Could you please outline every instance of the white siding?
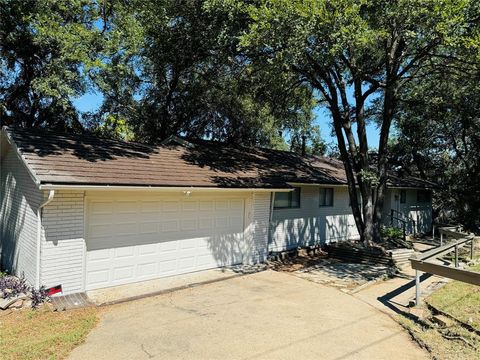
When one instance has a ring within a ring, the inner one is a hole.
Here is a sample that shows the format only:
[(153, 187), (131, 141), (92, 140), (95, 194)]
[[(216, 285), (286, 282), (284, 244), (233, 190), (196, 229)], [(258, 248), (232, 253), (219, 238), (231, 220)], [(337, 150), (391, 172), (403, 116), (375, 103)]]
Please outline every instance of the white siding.
[[(390, 213), (391, 209), (397, 210), (409, 218), (415, 220), (415, 233), (426, 233), (431, 230), (432, 222), (432, 206), (431, 202), (427, 203), (417, 203), (417, 189), (406, 189), (406, 203), (400, 203), (400, 189), (392, 189), (387, 192), (387, 195), (390, 199), (391, 208), (384, 207), (385, 221), (386, 224), (390, 224)], [(413, 233), (413, 224), (411, 222), (406, 232)]]
[(270, 206), (271, 193), (253, 193), (253, 218), (251, 223), (253, 234), (254, 251), (252, 259), (254, 263), (262, 262), (266, 260), (268, 254), (267, 249), (270, 217), (271, 204)]
[(41, 254), (41, 280), (42, 284), (48, 287), (61, 284), (65, 294), (83, 291), (84, 287), (84, 259), (85, 251), (84, 228), (84, 192), (78, 191), (56, 191), (53, 201), (46, 206), (43, 211), (43, 235)]
[(277, 251), (294, 248), (299, 246), (316, 245), (324, 244), (329, 242), (340, 241), (359, 238), (354, 219), (349, 204), (349, 200), (347, 188), (334, 187), (334, 205), (331, 207), (319, 207), (319, 187), (315, 186), (303, 186), (301, 189), (301, 195), (300, 208), (286, 209), (273, 209), (272, 232), (269, 248), (270, 251)]
[(12, 147), (4, 146), (0, 168), (1, 187), (0, 192), (1, 196), (0, 203), (0, 235), (1, 267), (16, 275), (24, 277), (31, 285), (35, 285), (36, 272), (37, 209), (43, 198), (43, 194), (37, 187), (30, 175), (25, 165)]

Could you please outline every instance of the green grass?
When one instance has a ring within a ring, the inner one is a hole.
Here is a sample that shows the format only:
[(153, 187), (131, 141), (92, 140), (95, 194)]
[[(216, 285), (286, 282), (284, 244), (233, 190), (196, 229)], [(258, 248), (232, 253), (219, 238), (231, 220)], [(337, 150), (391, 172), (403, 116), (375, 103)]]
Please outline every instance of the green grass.
[[(431, 294), (425, 301), (438, 309), (454, 317), (463, 322), (467, 323), (480, 331), (480, 287), (456, 281), (452, 281), (437, 291)], [(480, 272), (480, 263), (470, 269)]]
[(0, 359), (5, 360), (21, 359), (25, 360), (42, 359), (63, 359), (70, 353), (73, 348), (82, 343), (89, 332), (96, 324), (98, 320), (97, 314), (98, 310), (92, 307), (83, 309), (60, 312), (51, 312), (46, 306), (35, 311), (29, 310), (14, 311), (6, 315), (0, 316)]
[[(457, 337), (457, 339), (447, 339), (437, 330), (433, 328), (424, 328), (411, 320), (402, 316), (398, 316), (398, 320), (401, 325), (405, 327), (416, 340), (428, 349), (434, 359), (449, 360), (478, 360), (480, 344), (479, 337), (473, 334), (461, 327), (457, 326), (451, 327), (447, 330), (443, 330), (444, 333)], [(466, 340), (471, 346), (466, 344)], [(458, 339), (460, 337), (465, 340)]]
[[(430, 320), (432, 315), (426, 308), (424, 309), (426, 322), (431, 324), (431, 326), (424, 326), (409, 319), (402, 316), (398, 316), (399, 323), (403, 325), (417, 341), (425, 346), (431, 353), (433, 358), (445, 360), (455, 360), (459, 359), (466, 360), (480, 359), (480, 336), (464, 328), (457, 323), (453, 322), (446, 328), (436, 328)], [(436, 308), (480, 330), (480, 287), (475, 286), (456, 281), (452, 281), (426, 298), (426, 302), (432, 305)], [(480, 271), (480, 264), (470, 268), (475, 271)]]

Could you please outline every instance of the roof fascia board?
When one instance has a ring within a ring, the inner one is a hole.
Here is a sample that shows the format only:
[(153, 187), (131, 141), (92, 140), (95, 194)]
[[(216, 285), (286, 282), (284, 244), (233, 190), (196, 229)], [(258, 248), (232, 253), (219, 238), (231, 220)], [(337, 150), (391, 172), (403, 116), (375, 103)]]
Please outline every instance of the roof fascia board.
[(150, 191), (173, 192), (183, 191), (184, 192), (192, 191), (199, 192), (290, 192), (295, 189), (279, 188), (226, 188), (204, 187), (172, 187), (150, 186), (127, 186), (105, 185), (73, 185), (51, 184), (43, 184), (39, 186), (41, 190), (75, 190), (84, 191), (88, 190), (111, 191)]
[[(292, 182), (288, 182), (289, 185), (294, 186), (312, 186), (319, 187), (317, 186), (326, 187), (348, 187), (348, 185), (346, 184), (338, 184), (318, 183), (304, 183)], [(391, 186), (387, 185), (387, 189), (405, 189), (416, 190), (435, 189), (432, 187), (427, 186), (423, 187), (405, 187)]]
[[(30, 167), (13, 140), (6, 128), (7, 127), (3, 127), (0, 135), (4, 135), (17, 157), (20, 161), (25, 167), (32, 180), (33, 180), (37, 187), (41, 188), (40, 187), (41, 182), (40, 181), (34, 172)], [(2, 137), (4, 136), (0, 136), (0, 142)]]
[(337, 184), (319, 183), (308, 183), (292, 182), (288, 182), (289, 185), (294, 186), (312, 186), (319, 187), (317, 186), (328, 187), (346, 187), (349, 185), (343, 184)]

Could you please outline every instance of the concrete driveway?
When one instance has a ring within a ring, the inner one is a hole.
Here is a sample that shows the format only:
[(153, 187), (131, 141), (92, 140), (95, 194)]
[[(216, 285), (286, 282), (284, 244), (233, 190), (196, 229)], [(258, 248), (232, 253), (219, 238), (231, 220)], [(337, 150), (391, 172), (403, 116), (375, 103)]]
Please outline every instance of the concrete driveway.
[(429, 359), (428, 355), (415, 344), (401, 327), (389, 317), (361, 301), (340, 291), (287, 274), (270, 271), (258, 273), (136, 301), (112, 306), (105, 309), (98, 327), (91, 332), (85, 343), (74, 350), (70, 359), (279, 359)]

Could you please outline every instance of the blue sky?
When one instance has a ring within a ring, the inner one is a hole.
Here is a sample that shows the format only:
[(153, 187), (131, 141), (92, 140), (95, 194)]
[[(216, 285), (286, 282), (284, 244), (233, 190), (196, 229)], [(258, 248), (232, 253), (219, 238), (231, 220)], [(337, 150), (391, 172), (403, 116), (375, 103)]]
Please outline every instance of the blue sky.
[[(332, 132), (331, 118), (327, 109), (319, 107), (315, 109), (315, 123), (319, 125), (322, 137), (328, 145), (332, 146), (337, 144), (336, 137)], [(102, 95), (97, 93), (88, 93), (78, 99), (74, 100), (74, 104), (79, 111), (86, 112), (95, 110), (102, 104)], [(367, 125), (367, 136), (370, 148), (378, 148), (379, 132), (375, 124), (371, 123)], [(356, 129), (354, 129), (355, 133)]]
[[(316, 108), (314, 112), (316, 118), (315, 123), (319, 125), (322, 137), (328, 145), (337, 145), (336, 135), (332, 133), (332, 122), (331, 117), (328, 110), (324, 108)], [(367, 136), (369, 148), (378, 148), (379, 138), (379, 131), (375, 123), (367, 123)], [(354, 133), (356, 136), (356, 126), (354, 123)]]
[(84, 112), (93, 111), (97, 109), (101, 104), (104, 97), (100, 94), (91, 92), (86, 94), (79, 98), (73, 100), (74, 105), (79, 111)]

